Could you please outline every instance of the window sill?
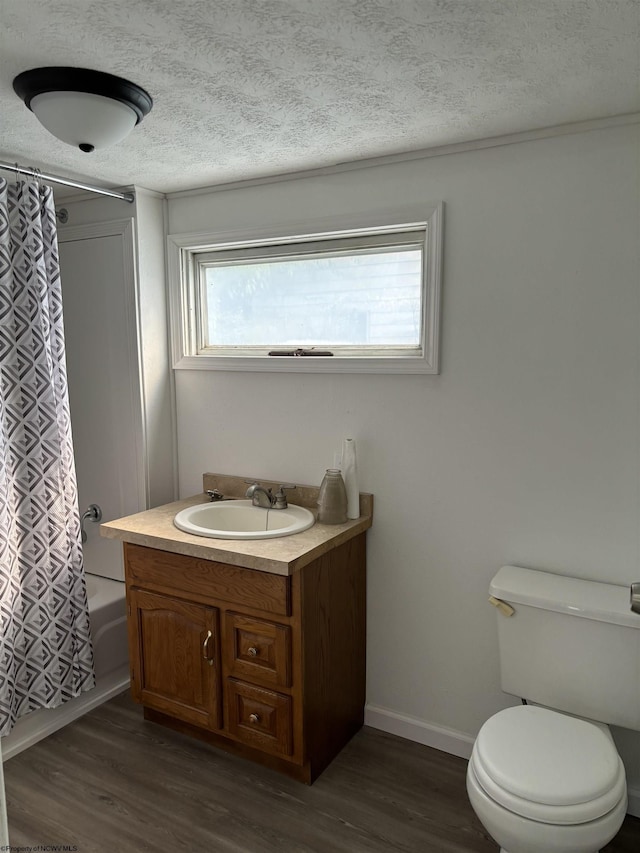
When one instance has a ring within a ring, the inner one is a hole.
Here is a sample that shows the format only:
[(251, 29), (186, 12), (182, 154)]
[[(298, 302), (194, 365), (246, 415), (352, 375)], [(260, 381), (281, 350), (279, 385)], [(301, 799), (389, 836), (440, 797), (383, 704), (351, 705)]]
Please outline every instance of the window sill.
[(336, 373), (403, 374), (438, 374), (438, 368), (424, 357), (356, 358), (324, 357), (301, 358), (239, 357), (203, 356), (183, 356), (174, 365), (175, 370), (204, 370), (260, 372), (307, 373), (331, 374)]

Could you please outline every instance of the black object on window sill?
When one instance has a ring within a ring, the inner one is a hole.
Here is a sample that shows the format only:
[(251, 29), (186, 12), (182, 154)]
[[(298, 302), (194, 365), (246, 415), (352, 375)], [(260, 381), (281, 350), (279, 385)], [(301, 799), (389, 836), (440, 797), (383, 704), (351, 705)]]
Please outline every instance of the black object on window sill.
[(298, 348), (294, 350), (276, 350), (268, 352), (268, 356), (306, 357), (326, 357), (333, 356), (332, 351), (326, 351)]

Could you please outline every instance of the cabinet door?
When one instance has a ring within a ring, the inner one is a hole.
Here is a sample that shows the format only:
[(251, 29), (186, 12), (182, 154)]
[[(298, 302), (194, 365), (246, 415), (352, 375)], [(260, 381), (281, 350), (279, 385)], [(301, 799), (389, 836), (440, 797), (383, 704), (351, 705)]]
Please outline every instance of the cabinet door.
[(215, 608), (133, 588), (130, 592), (130, 637), (132, 668), (132, 687), (134, 698), (146, 706), (207, 729), (221, 728), (220, 708), (219, 619)]

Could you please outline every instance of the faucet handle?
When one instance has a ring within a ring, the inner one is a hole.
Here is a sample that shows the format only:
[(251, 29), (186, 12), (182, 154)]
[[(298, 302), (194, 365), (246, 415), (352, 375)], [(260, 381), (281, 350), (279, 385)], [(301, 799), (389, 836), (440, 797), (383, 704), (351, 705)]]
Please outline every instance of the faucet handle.
[(288, 505), (287, 501), (287, 497), (284, 490), (288, 490), (295, 489), (297, 485), (291, 484), (280, 484), (279, 488), (275, 495), (274, 509), (285, 509)]

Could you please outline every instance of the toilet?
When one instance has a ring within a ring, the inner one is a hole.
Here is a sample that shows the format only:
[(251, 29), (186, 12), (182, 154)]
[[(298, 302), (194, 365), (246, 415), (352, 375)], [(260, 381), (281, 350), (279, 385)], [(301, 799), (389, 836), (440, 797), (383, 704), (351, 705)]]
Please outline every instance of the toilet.
[(630, 611), (628, 587), (581, 580), (514, 566), (504, 566), (490, 584), (491, 601), (496, 607), (502, 689), (527, 703), (502, 710), (485, 722), (475, 741), (467, 772), (467, 792), (474, 811), (503, 853), (596, 853), (618, 833), (628, 807), (624, 766), (616, 750), (608, 724), (640, 731), (640, 616)]

